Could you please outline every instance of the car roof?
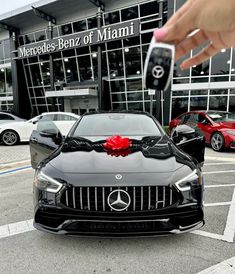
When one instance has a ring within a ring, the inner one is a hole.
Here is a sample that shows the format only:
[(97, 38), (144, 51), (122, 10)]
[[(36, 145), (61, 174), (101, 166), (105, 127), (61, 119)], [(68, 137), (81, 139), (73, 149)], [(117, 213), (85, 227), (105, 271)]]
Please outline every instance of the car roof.
[(17, 119), (18, 120), (24, 120), (24, 119), (17, 116), (13, 114), (8, 112), (0, 111), (0, 114), (3, 114), (8, 115)]
[(45, 112), (41, 114), (42, 116), (56, 114), (60, 114), (67, 115), (79, 118), (80, 116), (76, 114), (68, 112)]
[(112, 110), (108, 111), (95, 111), (84, 113), (83, 116), (93, 115), (100, 114), (140, 114), (148, 116), (152, 118), (154, 117), (150, 114), (150, 113), (142, 111), (132, 110)]

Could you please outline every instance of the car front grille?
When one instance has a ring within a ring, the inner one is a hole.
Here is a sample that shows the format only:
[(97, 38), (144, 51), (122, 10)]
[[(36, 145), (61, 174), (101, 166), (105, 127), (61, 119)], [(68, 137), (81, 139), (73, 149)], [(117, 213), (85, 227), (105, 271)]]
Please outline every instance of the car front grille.
[(120, 189), (125, 191), (129, 194), (130, 198), (130, 205), (124, 210), (129, 212), (144, 211), (148, 211), (162, 209), (171, 206), (177, 202), (177, 197), (175, 191), (171, 188), (167, 186), (137, 186), (135, 187), (70, 187), (64, 191), (61, 197), (61, 203), (65, 205), (66, 207), (82, 211), (106, 212), (110, 212), (114, 211), (109, 205), (107, 200), (110, 193), (115, 190)]

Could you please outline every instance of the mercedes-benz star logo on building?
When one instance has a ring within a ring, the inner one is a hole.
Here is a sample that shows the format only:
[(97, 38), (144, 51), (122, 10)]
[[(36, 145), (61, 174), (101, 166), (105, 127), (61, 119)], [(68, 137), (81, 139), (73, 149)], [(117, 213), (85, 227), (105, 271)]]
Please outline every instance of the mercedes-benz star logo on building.
[(116, 174), (115, 177), (117, 180), (121, 180), (122, 179), (122, 175), (120, 174)]
[(163, 67), (159, 65), (155, 66), (152, 70), (152, 74), (154, 78), (158, 79), (163, 77), (164, 73), (165, 72)]
[(119, 189), (112, 191), (109, 195), (107, 200), (109, 207), (115, 211), (122, 211), (126, 210), (129, 206), (131, 201), (129, 194), (126, 191)]

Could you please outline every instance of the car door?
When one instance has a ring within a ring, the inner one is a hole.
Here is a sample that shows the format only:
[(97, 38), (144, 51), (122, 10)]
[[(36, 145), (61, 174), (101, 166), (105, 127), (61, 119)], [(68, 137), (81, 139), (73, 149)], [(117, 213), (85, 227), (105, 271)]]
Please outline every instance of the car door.
[(200, 128), (204, 135), (206, 140), (206, 143), (210, 143), (210, 139), (211, 133), (213, 130), (213, 126), (212, 124), (207, 117), (201, 114), (199, 114), (198, 124), (198, 128)]
[(37, 126), (36, 130), (33, 130), (32, 134), (31, 134), (29, 143), (30, 147), (31, 160), (31, 164), (34, 169), (45, 159), (50, 155), (52, 154), (52, 152), (56, 150), (62, 142), (62, 136), (59, 130), (53, 121), (52, 121), (46, 116), (42, 116), (40, 120), (37, 122)]

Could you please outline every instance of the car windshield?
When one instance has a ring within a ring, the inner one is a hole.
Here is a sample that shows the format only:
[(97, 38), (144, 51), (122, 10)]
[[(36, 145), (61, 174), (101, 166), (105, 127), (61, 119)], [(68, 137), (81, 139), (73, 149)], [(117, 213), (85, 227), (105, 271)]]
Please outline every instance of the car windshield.
[(220, 113), (217, 112), (213, 113), (208, 113), (209, 116), (213, 121), (218, 122), (234, 122), (235, 120), (235, 114), (233, 113)]
[(106, 114), (96, 114), (84, 116), (79, 123), (76, 128), (72, 137), (85, 136), (110, 136), (114, 135), (131, 136), (160, 136), (161, 133), (158, 127), (151, 117), (141, 114), (129, 114), (110, 113)]

